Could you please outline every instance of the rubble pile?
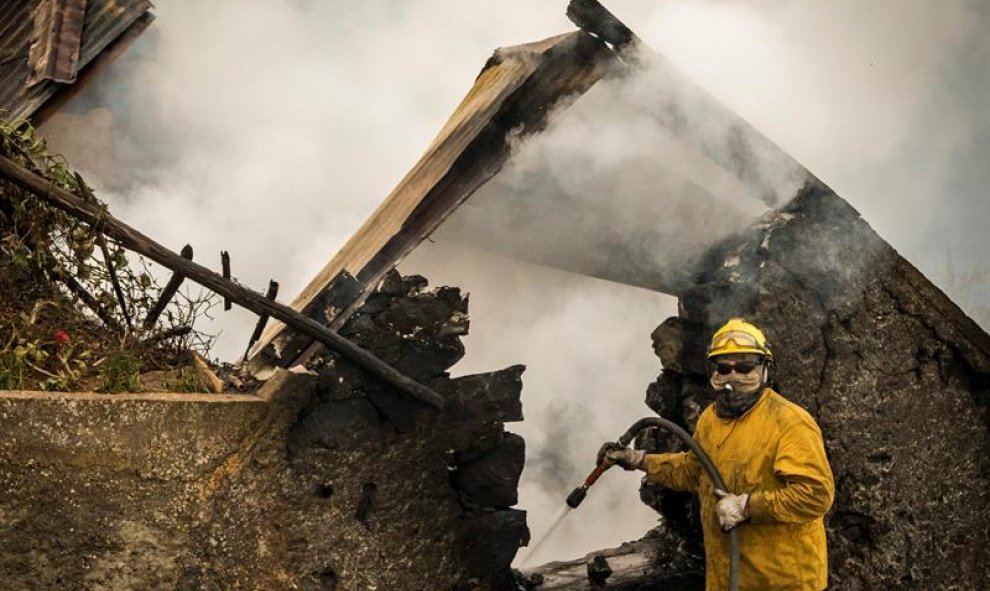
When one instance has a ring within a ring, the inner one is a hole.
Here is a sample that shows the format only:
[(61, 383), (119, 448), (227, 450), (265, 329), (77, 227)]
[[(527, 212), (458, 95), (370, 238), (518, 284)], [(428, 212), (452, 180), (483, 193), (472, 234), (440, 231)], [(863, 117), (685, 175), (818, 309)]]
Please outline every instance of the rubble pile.
[[(990, 465), (987, 405), (990, 395), (990, 338), (868, 226), (853, 208), (826, 187), (813, 181), (787, 206), (768, 215), (764, 221), (715, 248), (694, 285), (679, 295), (679, 315), (660, 324), (653, 338), (665, 371), (648, 390), (646, 403), (658, 413), (692, 430), (700, 411), (712, 401), (703, 363), (706, 337), (729, 316), (745, 316), (767, 332), (776, 357), (775, 378), (782, 393), (808, 410), (821, 426), (837, 486), (836, 500), (827, 520), (831, 589), (976, 589), (990, 579), (990, 549), (985, 541), (990, 522)], [(643, 499), (662, 512), (673, 529), (700, 540), (690, 496), (644, 488)], [(656, 451), (680, 449), (677, 442), (659, 433), (643, 444)]]

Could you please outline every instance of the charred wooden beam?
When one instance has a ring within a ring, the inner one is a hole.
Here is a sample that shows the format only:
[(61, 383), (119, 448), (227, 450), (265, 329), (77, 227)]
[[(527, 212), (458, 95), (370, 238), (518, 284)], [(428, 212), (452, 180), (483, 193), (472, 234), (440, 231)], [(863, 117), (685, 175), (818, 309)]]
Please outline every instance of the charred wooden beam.
[[(221, 260), (222, 274), (223, 278), (229, 280), (231, 279), (230, 257), (228, 251), (221, 251)], [(228, 298), (224, 298), (224, 310), (227, 311), (231, 310), (232, 306), (232, 301)]]
[(218, 274), (175, 253), (110, 215), (104, 208), (91, 204), (4, 156), (0, 156), (0, 175), (56, 207), (93, 226), (102, 228), (104, 233), (125, 247), (177, 272), (225, 297), (229, 297), (241, 306), (259, 315), (269, 315), (316, 340), (389, 384), (437, 408), (443, 408), (444, 399), (430, 388), (404, 375), (368, 351), (364, 350), (317, 322), (302, 315), (289, 307), (267, 299), (263, 295), (224, 278)]
[[(263, 333), (269, 319), (269, 315), (262, 315), (259, 318), (245, 350), (244, 357), (246, 360), (252, 346), (256, 343)], [(270, 300), (274, 301), (277, 296), (279, 288), (279, 283), (271, 279), (268, 288), (265, 297)]]
[[(655, 536), (649, 535), (641, 540), (624, 544), (618, 548), (602, 550), (577, 560), (549, 563), (542, 566), (520, 569), (524, 579), (542, 581), (536, 588), (542, 591), (646, 591), (654, 589), (668, 589), (682, 591), (699, 591), (704, 588), (703, 565), (699, 557), (684, 553), (682, 544), (665, 532), (660, 532)], [(604, 575), (608, 567), (608, 576)]]
[(595, 0), (571, 0), (566, 11), (568, 18), (581, 29), (593, 34), (613, 46), (616, 50), (621, 51), (638, 39), (631, 29), (630, 29), (602, 5)]
[[(143, 325), (145, 329), (149, 329), (153, 327), (164, 310), (178, 291), (185, 279), (185, 275), (179, 271), (175, 271), (163, 290), (160, 296), (144, 320)], [(192, 261), (193, 255), (193, 248), (188, 244), (181, 249), (180, 256), (187, 261)]]

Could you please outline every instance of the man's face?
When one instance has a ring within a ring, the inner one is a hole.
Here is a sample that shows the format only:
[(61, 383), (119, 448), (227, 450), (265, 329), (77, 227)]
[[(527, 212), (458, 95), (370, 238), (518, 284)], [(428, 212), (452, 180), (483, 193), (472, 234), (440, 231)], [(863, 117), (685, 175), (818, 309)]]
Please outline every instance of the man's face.
[(745, 353), (744, 354), (737, 353), (716, 356), (709, 359), (709, 373), (712, 386), (717, 390), (721, 390), (731, 384), (733, 390), (742, 393), (754, 393), (762, 386), (764, 365), (764, 359), (762, 355)]

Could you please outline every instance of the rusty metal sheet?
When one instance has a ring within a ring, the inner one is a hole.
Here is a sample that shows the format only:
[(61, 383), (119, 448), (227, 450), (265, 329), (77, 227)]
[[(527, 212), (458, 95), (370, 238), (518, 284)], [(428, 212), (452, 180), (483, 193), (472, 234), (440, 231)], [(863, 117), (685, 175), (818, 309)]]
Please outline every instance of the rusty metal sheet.
[(29, 44), (28, 64), (31, 70), (26, 85), (31, 86), (47, 79), (64, 83), (71, 83), (76, 80), (87, 0), (40, 0), (33, 12), (33, 29)]
[[(35, 0), (2, 0), (0, 4), (0, 117), (11, 119), (28, 118), (66, 84), (46, 79), (34, 85), (27, 84), (33, 70), (29, 60), (31, 41), (35, 25), (33, 8), (37, 5)], [(133, 26), (144, 15), (149, 15), (153, 6), (150, 0), (87, 0), (76, 69), (80, 71), (93, 61), (114, 41)]]

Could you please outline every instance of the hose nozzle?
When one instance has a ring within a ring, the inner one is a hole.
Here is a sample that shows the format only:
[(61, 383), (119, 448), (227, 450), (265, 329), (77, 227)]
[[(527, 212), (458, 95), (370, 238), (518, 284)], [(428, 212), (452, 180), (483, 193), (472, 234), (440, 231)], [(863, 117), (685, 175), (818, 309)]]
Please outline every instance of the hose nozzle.
[(573, 509), (578, 507), (586, 497), (588, 489), (589, 488), (583, 485), (574, 489), (566, 498), (566, 504)]

